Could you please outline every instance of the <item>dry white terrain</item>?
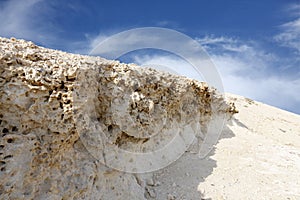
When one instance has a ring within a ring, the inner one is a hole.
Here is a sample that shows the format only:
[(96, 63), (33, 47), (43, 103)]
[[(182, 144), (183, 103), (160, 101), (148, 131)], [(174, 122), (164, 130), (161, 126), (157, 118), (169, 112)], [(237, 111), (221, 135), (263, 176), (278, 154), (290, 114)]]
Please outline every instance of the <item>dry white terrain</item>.
[(215, 153), (210, 158), (216, 161), (216, 166), (208, 177), (203, 182), (199, 184), (199, 188), (203, 190), (207, 196), (213, 199), (300, 199), (300, 116), (286, 111), (247, 99), (242, 97), (230, 95), (228, 98), (234, 101), (239, 111), (234, 117), (232, 122), (224, 132), (224, 136), (229, 137), (220, 140), (216, 147)]
[(228, 94), (227, 99), (235, 102), (238, 112), (228, 123), (224, 129), (216, 147), (206, 159), (196, 159), (192, 154), (186, 154), (171, 167), (164, 170), (157, 178), (164, 185), (169, 187), (162, 187), (158, 190), (161, 195), (165, 195), (175, 199), (198, 199), (195, 189), (202, 193), (202, 199), (217, 199), (221, 200), (226, 199), (230, 200), (235, 199), (300, 199), (300, 116), (295, 114), (236, 95)]

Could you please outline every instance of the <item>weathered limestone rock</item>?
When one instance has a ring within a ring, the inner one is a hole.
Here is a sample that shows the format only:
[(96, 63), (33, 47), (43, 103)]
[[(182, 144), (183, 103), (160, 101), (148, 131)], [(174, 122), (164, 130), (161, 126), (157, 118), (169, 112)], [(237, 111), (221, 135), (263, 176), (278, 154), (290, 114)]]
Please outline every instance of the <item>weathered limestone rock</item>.
[(0, 38), (0, 131), (1, 135), (0, 146), (0, 199), (138, 199), (155, 198), (155, 192), (148, 188), (146, 183), (153, 185), (151, 178), (151, 173), (143, 176), (111, 169), (103, 164), (107, 159), (107, 150), (105, 144), (100, 145), (93, 134), (98, 133), (89, 130), (96, 130), (100, 129), (110, 146), (140, 153), (153, 151), (164, 146), (174, 136), (174, 131), (178, 131), (182, 134), (189, 130), (196, 134), (200, 145), (206, 133), (206, 129), (213, 116), (218, 114), (235, 113), (234, 105), (227, 105), (221, 96), (205, 84), (189, 79), (154, 70), (93, 57), (71, 54), (39, 47), (32, 43), (21, 40)]

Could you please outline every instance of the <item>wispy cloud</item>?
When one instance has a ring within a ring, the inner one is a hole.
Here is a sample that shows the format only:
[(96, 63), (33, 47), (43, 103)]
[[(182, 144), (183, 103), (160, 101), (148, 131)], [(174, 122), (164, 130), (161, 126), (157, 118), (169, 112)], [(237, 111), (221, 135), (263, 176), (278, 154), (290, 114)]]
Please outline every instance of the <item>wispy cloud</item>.
[(246, 45), (247, 44), (242, 44), (239, 40), (235, 38), (225, 37), (224, 36), (216, 37), (212, 35), (208, 36), (206, 36), (202, 38), (196, 38), (196, 39), (204, 48), (208, 49), (212, 47), (217, 48), (221, 48), (221, 50), (226, 50), (234, 52), (243, 52), (249, 50), (250, 46)]
[[(269, 53), (269, 51), (264, 49), (258, 42), (238, 40), (234, 41), (228, 40), (224, 43), (215, 43), (213, 47), (207, 48), (210, 55), (220, 72), (223, 80), (224, 87), (227, 92), (238, 94), (258, 100), (281, 108), (300, 113), (300, 98), (297, 91), (300, 91), (300, 78), (292, 79), (289, 74), (282, 73), (281, 68), (282, 61), (280, 59), (281, 56), (274, 53)], [(239, 49), (244, 49), (241, 51), (237, 51), (233, 52), (227, 48), (227, 44), (233, 43), (233, 45)], [(247, 48), (241, 48), (245, 46)]]
[(204, 81), (206, 80), (195, 70), (191, 64), (179, 57), (174, 55), (166, 55), (156, 54), (152, 55), (140, 54), (139, 53), (132, 57), (133, 62), (142, 66), (154, 68), (159, 70), (168, 72), (170, 73), (179, 75), (199, 80)]
[(0, 27), (1, 27), (0, 31), (0, 35), (6, 37), (14, 37), (27, 39), (37, 41), (46, 41), (48, 37), (44, 33), (42, 23), (39, 16), (43, 11), (37, 8), (40, 4), (44, 2), (44, 0), (12, 0), (8, 1), (0, 1)]
[(40, 0), (28, 0), (22, 1), (13, 0), (9, 1), (4, 1), (0, 2), (1, 4), (0, 11), (0, 15), (2, 20), (0, 22), (2, 28), (1, 29), (1, 33), (6, 35), (11, 34), (17, 34), (15, 33), (27, 35), (31, 28), (28, 23), (30, 21), (28, 20), (30, 13), (30, 11), (34, 5), (40, 2)]
[(270, 59), (268, 55), (264, 61), (265, 56), (258, 53), (256, 54), (252, 52), (245, 52), (240, 56), (224, 52), (222, 55), (216, 55), (211, 51), (210, 55), (220, 72), (224, 85), (225, 91), (244, 96), (281, 108), (300, 113), (300, 98), (297, 91), (300, 91), (300, 78), (296, 79), (291, 79), (288, 75), (284, 75), (275, 67), (277, 64), (276, 58)]
[(290, 16), (299, 17), (300, 17), (300, 11), (299, 13), (300, 9), (300, 3), (299, 1), (297, 5), (297, 3), (291, 4), (289, 4), (286, 8), (286, 12), (290, 14)]
[(287, 9), (291, 16), (295, 18), (295, 19), (281, 25), (280, 26), (281, 33), (280, 33), (273, 38), (280, 44), (280, 45), (291, 48), (296, 50), (298, 55), (300, 55), (300, 4), (294, 4), (290, 6)]
[[(60, 37), (60, 33), (62, 32), (61, 27), (59, 27), (55, 18), (58, 14), (54, 7), (59, 7), (64, 2), (60, 1), (34, 0), (8, 0), (6, 1), (0, 1), (0, 36), (5, 37), (17, 37), (15, 38), (30, 40), (41, 45), (52, 48), (57, 48), (67, 50), (74, 52), (84, 52), (82, 49), (87, 45), (86, 41), (72, 41), (71, 38), (66, 38)], [(71, 8), (74, 9), (74, 6)]]
[(112, 35), (119, 32), (120, 31), (116, 32), (107, 32), (107, 31), (104, 33), (100, 33), (97, 35), (85, 34), (85, 37), (87, 41), (88, 52), (87, 53), (91, 52), (94, 49), (102, 42), (108, 38)]

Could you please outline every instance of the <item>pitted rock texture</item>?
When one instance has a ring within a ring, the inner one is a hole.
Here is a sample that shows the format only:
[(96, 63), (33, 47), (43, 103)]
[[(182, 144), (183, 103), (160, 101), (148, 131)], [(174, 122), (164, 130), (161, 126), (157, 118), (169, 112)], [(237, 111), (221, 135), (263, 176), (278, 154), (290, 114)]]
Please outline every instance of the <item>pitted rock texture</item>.
[[(207, 126), (214, 116), (222, 114), (231, 115), (236, 111), (233, 104), (227, 105), (222, 96), (205, 84), (190, 79), (136, 66), (103, 59), (98, 57), (92, 57), (72, 54), (39, 47), (32, 43), (22, 40), (0, 38), (0, 131), (1, 135), (0, 146), (0, 199), (136, 199), (159, 198), (146, 186), (150, 175), (139, 175), (117, 171), (106, 166), (87, 150), (86, 145), (93, 145), (91, 140), (83, 144), (80, 137), (91, 137), (89, 130), (93, 128), (82, 117), (87, 115), (96, 121), (110, 144), (129, 151), (145, 152), (154, 150), (164, 145), (172, 136), (174, 130), (181, 130), (184, 135), (184, 127), (189, 127), (196, 133), (201, 133), (197, 138), (200, 145), (205, 135)], [(95, 150), (105, 157), (105, 145)], [(87, 134), (81, 136), (85, 129)]]

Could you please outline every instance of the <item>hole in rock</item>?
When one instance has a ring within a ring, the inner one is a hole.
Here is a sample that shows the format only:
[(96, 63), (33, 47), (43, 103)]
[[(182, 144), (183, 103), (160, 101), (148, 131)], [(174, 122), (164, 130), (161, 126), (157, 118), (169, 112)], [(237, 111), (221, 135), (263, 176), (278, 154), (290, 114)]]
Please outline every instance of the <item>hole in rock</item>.
[(8, 129), (6, 128), (5, 127), (2, 131), (2, 133), (8, 133)]
[(13, 143), (14, 139), (10, 138), (8, 140), (7, 138), (7, 143)]

